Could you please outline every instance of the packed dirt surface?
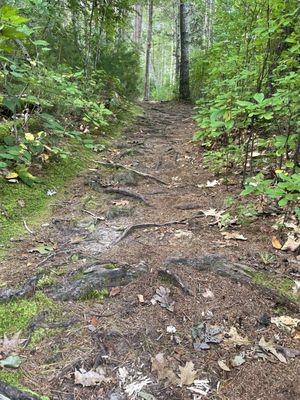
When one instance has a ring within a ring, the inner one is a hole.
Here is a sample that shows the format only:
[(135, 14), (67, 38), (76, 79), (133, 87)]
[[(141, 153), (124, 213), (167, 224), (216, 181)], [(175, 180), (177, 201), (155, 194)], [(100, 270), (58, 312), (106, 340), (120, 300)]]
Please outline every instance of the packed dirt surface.
[[(300, 325), (298, 304), (252, 281), (254, 273), (271, 271), (282, 278), (296, 278), (299, 273), (299, 262), (294, 255), (283, 255), (270, 246), (272, 217), (261, 218), (248, 225), (230, 228), (226, 232), (239, 232), (245, 240), (226, 240), (217, 222), (216, 211), (224, 210), (224, 198), (239, 193), (240, 187), (212, 183), (217, 179), (203, 165), (203, 157), (199, 145), (190, 142), (195, 129), (191, 105), (174, 103), (142, 103), (144, 112), (94, 165), (71, 185), (63, 201), (53, 199), (51, 220), (45, 221), (35, 233), (24, 238), (1, 266), (1, 280), (12, 290), (2, 289), (2, 296), (30, 296), (40, 290), (54, 302), (36, 317), (28, 332), (23, 332), (24, 339), (42, 327), (43, 333), (38, 341), (28, 343), (22, 353), (22, 382), (25, 386), (54, 400), (130, 399), (161, 400), (213, 399), (217, 400), (295, 400), (300, 398)], [(264, 254), (269, 255), (270, 263), (265, 262)]]

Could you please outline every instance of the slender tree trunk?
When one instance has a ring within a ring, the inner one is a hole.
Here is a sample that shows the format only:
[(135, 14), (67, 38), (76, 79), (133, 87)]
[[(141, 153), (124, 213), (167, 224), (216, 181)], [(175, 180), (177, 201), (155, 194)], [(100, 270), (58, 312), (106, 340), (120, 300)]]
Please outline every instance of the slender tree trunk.
[(136, 4), (135, 7), (135, 13), (134, 26), (133, 41), (136, 43), (140, 43), (141, 39), (142, 31), (143, 11), (143, 5), (139, 4)]
[(144, 100), (148, 101), (150, 97), (150, 69), (151, 53), (152, 41), (153, 19), (153, 0), (149, 0), (149, 5), (148, 26), (147, 40), (146, 55), (145, 76), (144, 96)]
[(174, 55), (175, 59), (175, 82), (178, 83), (180, 74), (180, 17), (179, 19), (180, 11), (180, 7), (178, 4), (178, 0), (175, 0), (175, 6), (174, 4), (175, 12), (176, 16), (174, 22), (175, 20), (175, 51)]
[(187, 100), (190, 98), (189, 75), (189, 7), (188, 3), (183, 0), (180, 0), (180, 28), (181, 50), (180, 75), (179, 98), (183, 100)]

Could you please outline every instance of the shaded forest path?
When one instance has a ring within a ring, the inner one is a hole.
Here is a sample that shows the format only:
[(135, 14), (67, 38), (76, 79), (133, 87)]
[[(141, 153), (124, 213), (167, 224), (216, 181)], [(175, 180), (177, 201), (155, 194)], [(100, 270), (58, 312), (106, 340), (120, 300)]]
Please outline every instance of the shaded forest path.
[[(250, 276), (263, 269), (259, 255), (268, 250), (268, 220), (239, 229), (248, 241), (225, 240), (216, 221), (228, 193), (225, 186), (210, 184), (215, 179), (203, 165), (199, 147), (190, 143), (194, 128), (191, 105), (174, 103), (147, 103), (142, 105), (144, 113), (88, 172), (80, 175), (69, 189), (63, 200), (53, 201), (51, 218), (33, 235), (29, 235), (1, 266), (1, 277), (13, 290), (2, 289), (1, 297), (29, 295), (39, 290), (52, 299), (50, 304), (36, 300), (38, 312), (27, 328), (27, 337), (31, 338), (22, 352), (22, 383), (37, 392), (47, 394), (50, 399), (72, 400), (103, 399), (116, 400), (138, 398), (147, 400), (212, 399), (246, 400), (251, 399), (296, 400), (300, 397), (299, 374), (300, 370), (299, 341), (270, 321), (279, 314), (294, 317), (299, 310), (298, 305), (281, 298), (271, 290), (263, 289), (252, 282)], [(96, 381), (102, 381), (101, 386), (85, 387), (74, 384), (74, 373), (77, 369), (77, 382), (91, 383), (95, 377), (81, 375), (83, 369), (96, 371)], [(268, 347), (262, 339), (269, 341), (275, 337), (276, 341)], [(101, 301), (106, 287), (110, 296)], [(239, 189), (232, 187), (231, 194)]]

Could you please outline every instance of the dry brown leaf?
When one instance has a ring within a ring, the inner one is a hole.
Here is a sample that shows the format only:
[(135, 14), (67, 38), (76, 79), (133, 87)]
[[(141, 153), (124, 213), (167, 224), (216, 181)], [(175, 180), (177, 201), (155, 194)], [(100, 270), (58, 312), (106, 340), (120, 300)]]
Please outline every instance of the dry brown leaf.
[(167, 361), (164, 357), (164, 353), (160, 353), (155, 356), (155, 357), (151, 359), (152, 365), (152, 372), (154, 372), (157, 374), (158, 380), (167, 380), (171, 383), (174, 384), (178, 384), (178, 379), (173, 371), (169, 368), (168, 369)]
[(282, 248), (282, 244), (280, 242), (275, 235), (274, 237), (273, 235), (272, 240), (272, 246), (276, 249), (280, 250)]
[(17, 203), (18, 203), (19, 207), (24, 208), (25, 206), (25, 201), (23, 199), (19, 199)]
[(238, 232), (221, 232), (221, 233), (224, 237), (225, 240), (240, 240), (245, 241), (248, 239), (243, 236), (243, 235)]
[(187, 364), (183, 367), (179, 366), (180, 373), (179, 374), (179, 385), (181, 386), (185, 385), (186, 386), (193, 384), (193, 383), (196, 378), (197, 372), (198, 371), (194, 370), (194, 363), (190, 361), (186, 363)]
[(232, 326), (229, 331), (230, 332), (226, 333), (227, 338), (225, 339), (225, 343), (230, 344), (241, 346), (245, 345), (249, 345), (250, 343), (249, 339), (247, 337), (243, 337), (238, 333), (236, 328), (233, 326)]
[(102, 367), (98, 367), (95, 371), (91, 370), (87, 372), (84, 369), (76, 370), (74, 374), (75, 378), (75, 384), (80, 384), (84, 387), (98, 386), (102, 384), (103, 383), (108, 382), (111, 380), (105, 376), (105, 371)]
[(287, 363), (287, 361), (283, 354), (277, 351), (272, 341), (267, 342), (264, 337), (263, 335), (259, 342), (259, 347), (266, 352), (268, 352), (274, 355), (279, 361), (283, 363)]
[(137, 296), (140, 303), (145, 303), (144, 296), (140, 294), (137, 295)]
[(223, 370), (228, 372), (232, 371), (231, 370), (226, 364), (223, 360), (219, 360), (218, 363), (219, 367)]
[(111, 289), (109, 295), (109, 297), (114, 297), (120, 294), (122, 290), (121, 289), (120, 287), (115, 287)]
[(4, 337), (0, 347), (0, 351), (6, 355), (17, 354), (19, 349), (20, 345), (26, 341), (26, 339), (20, 339), (20, 336), (21, 332), (17, 332), (11, 337), (10, 338), (5, 335), (7, 334), (4, 334)]
[(292, 236), (288, 236), (288, 238), (284, 245), (282, 246), (281, 250), (284, 251), (289, 251), (293, 252), (297, 251), (300, 246), (300, 240), (298, 239), (296, 239)]

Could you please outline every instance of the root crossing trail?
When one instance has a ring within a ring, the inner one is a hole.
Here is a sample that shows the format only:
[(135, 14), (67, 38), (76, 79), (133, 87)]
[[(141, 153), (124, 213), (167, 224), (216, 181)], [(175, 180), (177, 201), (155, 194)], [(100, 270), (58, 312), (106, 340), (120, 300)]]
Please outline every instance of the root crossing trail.
[[(216, 212), (223, 209), (226, 196), (238, 193), (238, 188), (206, 184), (216, 179), (204, 166), (199, 146), (190, 142), (195, 129), (191, 106), (177, 103), (148, 103), (142, 105), (144, 112), (94, 165), (70, 186), (64, 198), (52, 203), (52, 217), (33, 235), (29, 234), (2, 265), (1, 275), (8, 288), (1, 288), (0, 296), (9, 306), (13, 298), (25, 297), (32, 302), (40, 291), (51, 300), (41, 304), (22, 332), (27, 341), (21, 351), (22, 363), (20, 368), (22, 384), (55, 400), (131, 399), (162, 400), (212, 399), (245, 400), (297, 400), (300, 396), (299, 375), (300, 359), (296, 328), (282, 329), (271, 318), (287, 315), (297, 320), (298, 305), (280, 296), (275, 290), (263, 288), (250, 278), (261, 270), (260, 254), (269, 249), (263, 234), (269, 229), (267, 220), (241, 229), (246, 241), (225, 240), (216, 221)], [(46, 254), (38, 254), (43, 246)], [(87, 375), (83, 371), (94, 371)]]

